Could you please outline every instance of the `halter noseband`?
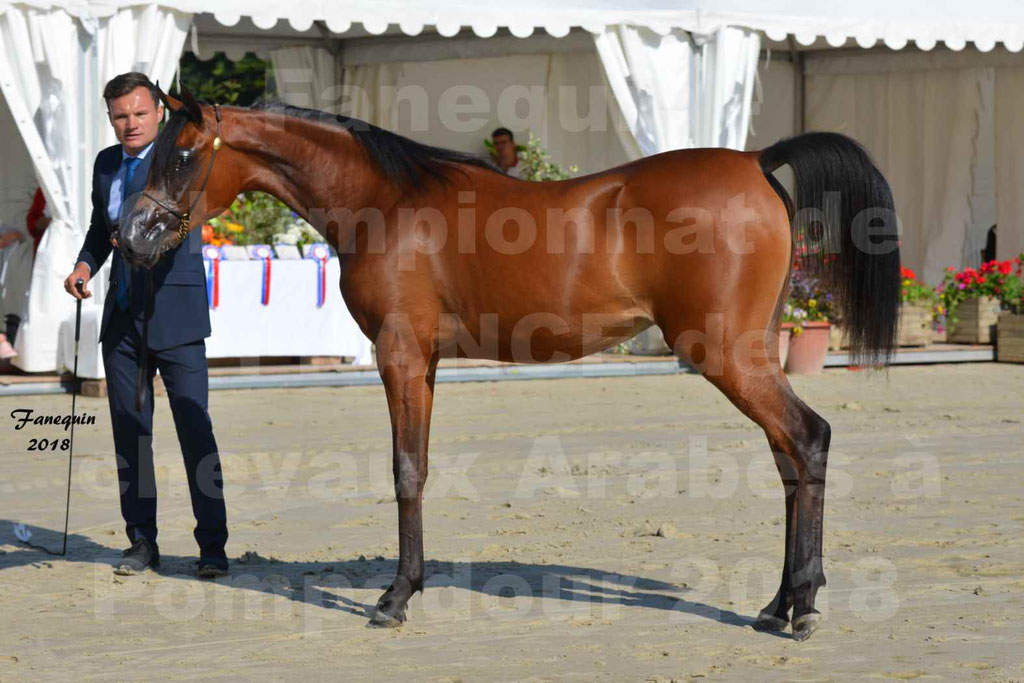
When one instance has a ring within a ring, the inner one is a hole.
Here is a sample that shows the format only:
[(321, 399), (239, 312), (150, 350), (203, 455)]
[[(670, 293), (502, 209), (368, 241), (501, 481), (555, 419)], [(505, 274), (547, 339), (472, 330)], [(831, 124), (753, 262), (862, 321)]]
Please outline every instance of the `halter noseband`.
[(143, 196), (149, 199), (179, 220), (179, 224), (175, 243), (167, 247), (165, 251), (178, 247), (187, 237), (190, 227), (190, 219), (192, 211), (196, 206), (204, 191), (211, 175), (216, 154), (221, 144), (221, 114), (218, 104), (213, 105), (217, 126), (217, 132), (212, 144), (212, 150), (208, 164), (205, 177), (193, 201), (185, 212), (180, 212), (146, 191), (141, 192)]

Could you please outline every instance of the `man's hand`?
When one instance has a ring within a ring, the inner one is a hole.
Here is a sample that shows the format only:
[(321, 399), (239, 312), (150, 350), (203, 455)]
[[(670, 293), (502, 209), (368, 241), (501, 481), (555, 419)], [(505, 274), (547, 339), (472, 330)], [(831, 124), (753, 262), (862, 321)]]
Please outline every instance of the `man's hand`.
[[(71, 273), (64, 282), (65, 290), (75, 298), (80, 299), (90, 298), (92, 294), (86, 287), (91, 278), (91, 272), (87, 263), (83, 262), (79, 262)], [(76, 281), (80, 279), (83, 281), (83, 290), (84, 294), (80, 294), (75, 286)]]

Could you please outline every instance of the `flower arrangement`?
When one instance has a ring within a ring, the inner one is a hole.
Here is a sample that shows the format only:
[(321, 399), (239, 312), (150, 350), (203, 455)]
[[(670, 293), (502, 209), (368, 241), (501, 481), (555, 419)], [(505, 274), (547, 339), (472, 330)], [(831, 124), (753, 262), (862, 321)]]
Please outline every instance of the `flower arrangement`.
[(1024, 253), (1014, 259), (1003, 261), (993, 260), (981, 265), (978, 269), (969, 267), (959, 271), (952, 267), (947, 268), (943, 282), (939, 288), (940, 301), (950, 323), (956, 323), (956, 309), (964, 301), (973, 297), (990, 297), (998, 300), (1004, 309), (1017, 313), (1024, 311), (1024, 278), (1022, 278), (1022, 265)]
[(286, 228), (284, 232), (276, 233), (271, 236), (271, 244), (283, 244), (300, 246), (310, 243), (323, 241), (321, 236), (310, 225), (293, 213), (294, 222)]
[(273, 196), (258, 192), (247, 192), (239, 195), (226, 213), (210, 220), (202, 229), (203, 243), (220, 246), (224, 245), (275, 244), (279, 243), (299, 245), (322, 240), (319, 234), (293, 211)]
[(541, 140), (535, 137), (531, 132), (525, 149), (520, 155), (520, 162), (526, 166), (520, 174), (521, 179), (532, 181), (549, 181), (566, 180), (579, 171), (577, 165), (570, 165), (567, 170), (550, 160), (550, 156), (541, 145)]
[(244, 226), (234, 222), (215, 218), (202, 227), (202, 242), (205, 244), (211, 244), (215, 246), (225, 246), (234, 244), (234, 239), (235, 235), (244, 232)]
[(914, 271), (902, 265), (900, 266), (901, 288), (901, 300), (903, 304), (918, 304), (933, 305), (937, 297), (936, 291), (931, 287), (917, 279)]
[(783, 322), (793, 324), (793, 335), (800, 335), (803, 331), (805, 324), (809, 322), (829, 322), (834, 318), (833, 299), (832, 295), (824, 290), (820, 280), (795, 267), (791, 278), (789, 298), (783, 309)]

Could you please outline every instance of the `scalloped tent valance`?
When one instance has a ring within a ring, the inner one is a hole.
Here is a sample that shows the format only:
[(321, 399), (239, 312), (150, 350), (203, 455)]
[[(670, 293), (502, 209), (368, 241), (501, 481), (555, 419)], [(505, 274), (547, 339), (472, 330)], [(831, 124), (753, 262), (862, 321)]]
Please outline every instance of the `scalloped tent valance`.
[[(817, 0), (779, 0), (767, 8), (762, 0), (566, 0), (553, 5), (549, 0), (521, 0), (513, 4), (503, 0), (357, 0), (341, 3), (330, 0), (226, 0), (217, 3), (212, 15), (224, 26), (233, 26), (245, 15), (260, 29), (269, 29), (282, 20), (298, 31), (308, 30), (315, 21), (322, 21), (331, 32), (344, 33), (358, 23), (370, 34), (383, 34), (392, 24), (408, 35), (417, 35), (430, 25), (442, 36), (453, 36), (466, 27), (482, 38), (495, 35), (500, 28), (508, 29), (514, 36), (526, 38), (540, 29), (555, 37), (564, 37), (575, 26), (600, 34), (609, 25), (644, 26), (662, 35), (678, 28), (698, 34), (709, 34), (726, 25), (764, 31), (770, 39), (780, 40), (791, 34), (805, 46), (822, 36), (830, 45), (839, 46), (852, 39), (864, 49), (880, 42), (892, 49), (902, 49), (912, 41), (919, 49), (930, 50), (940, 42), (952, 50), (960, 50), (971, 44), (983, 53), (1001, 44), (1014, 53), (1024, 48), (1024, 3), (1017, 0), (900, 0), (861, 0), (856, 3), (828, 3)], [(81, 1), (31, 1), (0, 4), (0, 13), (9, 5), (64, 9), (70, 14), (84, 18), (110, 15), (119, 8), (152, 4), (189, 13), (210, 12), (211, 6), (204, 0), (165, 0), (147, 3), (129, 0)]]

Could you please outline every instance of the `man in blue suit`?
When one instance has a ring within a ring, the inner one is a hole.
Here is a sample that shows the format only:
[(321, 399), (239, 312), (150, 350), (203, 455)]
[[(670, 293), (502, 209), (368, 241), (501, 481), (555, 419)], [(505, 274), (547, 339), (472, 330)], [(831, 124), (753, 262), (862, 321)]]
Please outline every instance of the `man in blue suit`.
[[(194, 230), (180, 246), (164, 255), (152, 273), (153, 301), (149, 319), (148, 348), (142, 349), (142, 323), (148, 307), (144, 272), (130, 267), (115, 249), (100, 331), (114, 441), (120, 480), (120, 501), (130, 545), (114, 572), (128, 576), (159, 565), (156, 516), (157, 502), (152, 447), (153, 396), (151, 383), (158, 368), (167, 392), (185, 464), (196, 528), (194, 534), (200, 550), (199, 575), (209, 578), (227, 574), (228, 568), (225, 546), (228, 537), (220, 460), (208, 410), (208, 375), (204, 340), (211, 333), (199, 232)], [(90, 298), (88, 289), (79, 294), (74, 283), (80, 279), (87, 283), (112, 251), (112, 233), (146, 183), (153, 145), (164, 111), (156, 88), (143, 73), (131, 72), (114, 77), (103, 89), (108, 115), (119, 143), (100, 152), (94, 165), (91, 222), (75, 268), (65, 281), (65, 289), (76, 298)], [(135, 387), (142, 354), (147, 354), (148, 394), (141, 410), (135, 410)]]

